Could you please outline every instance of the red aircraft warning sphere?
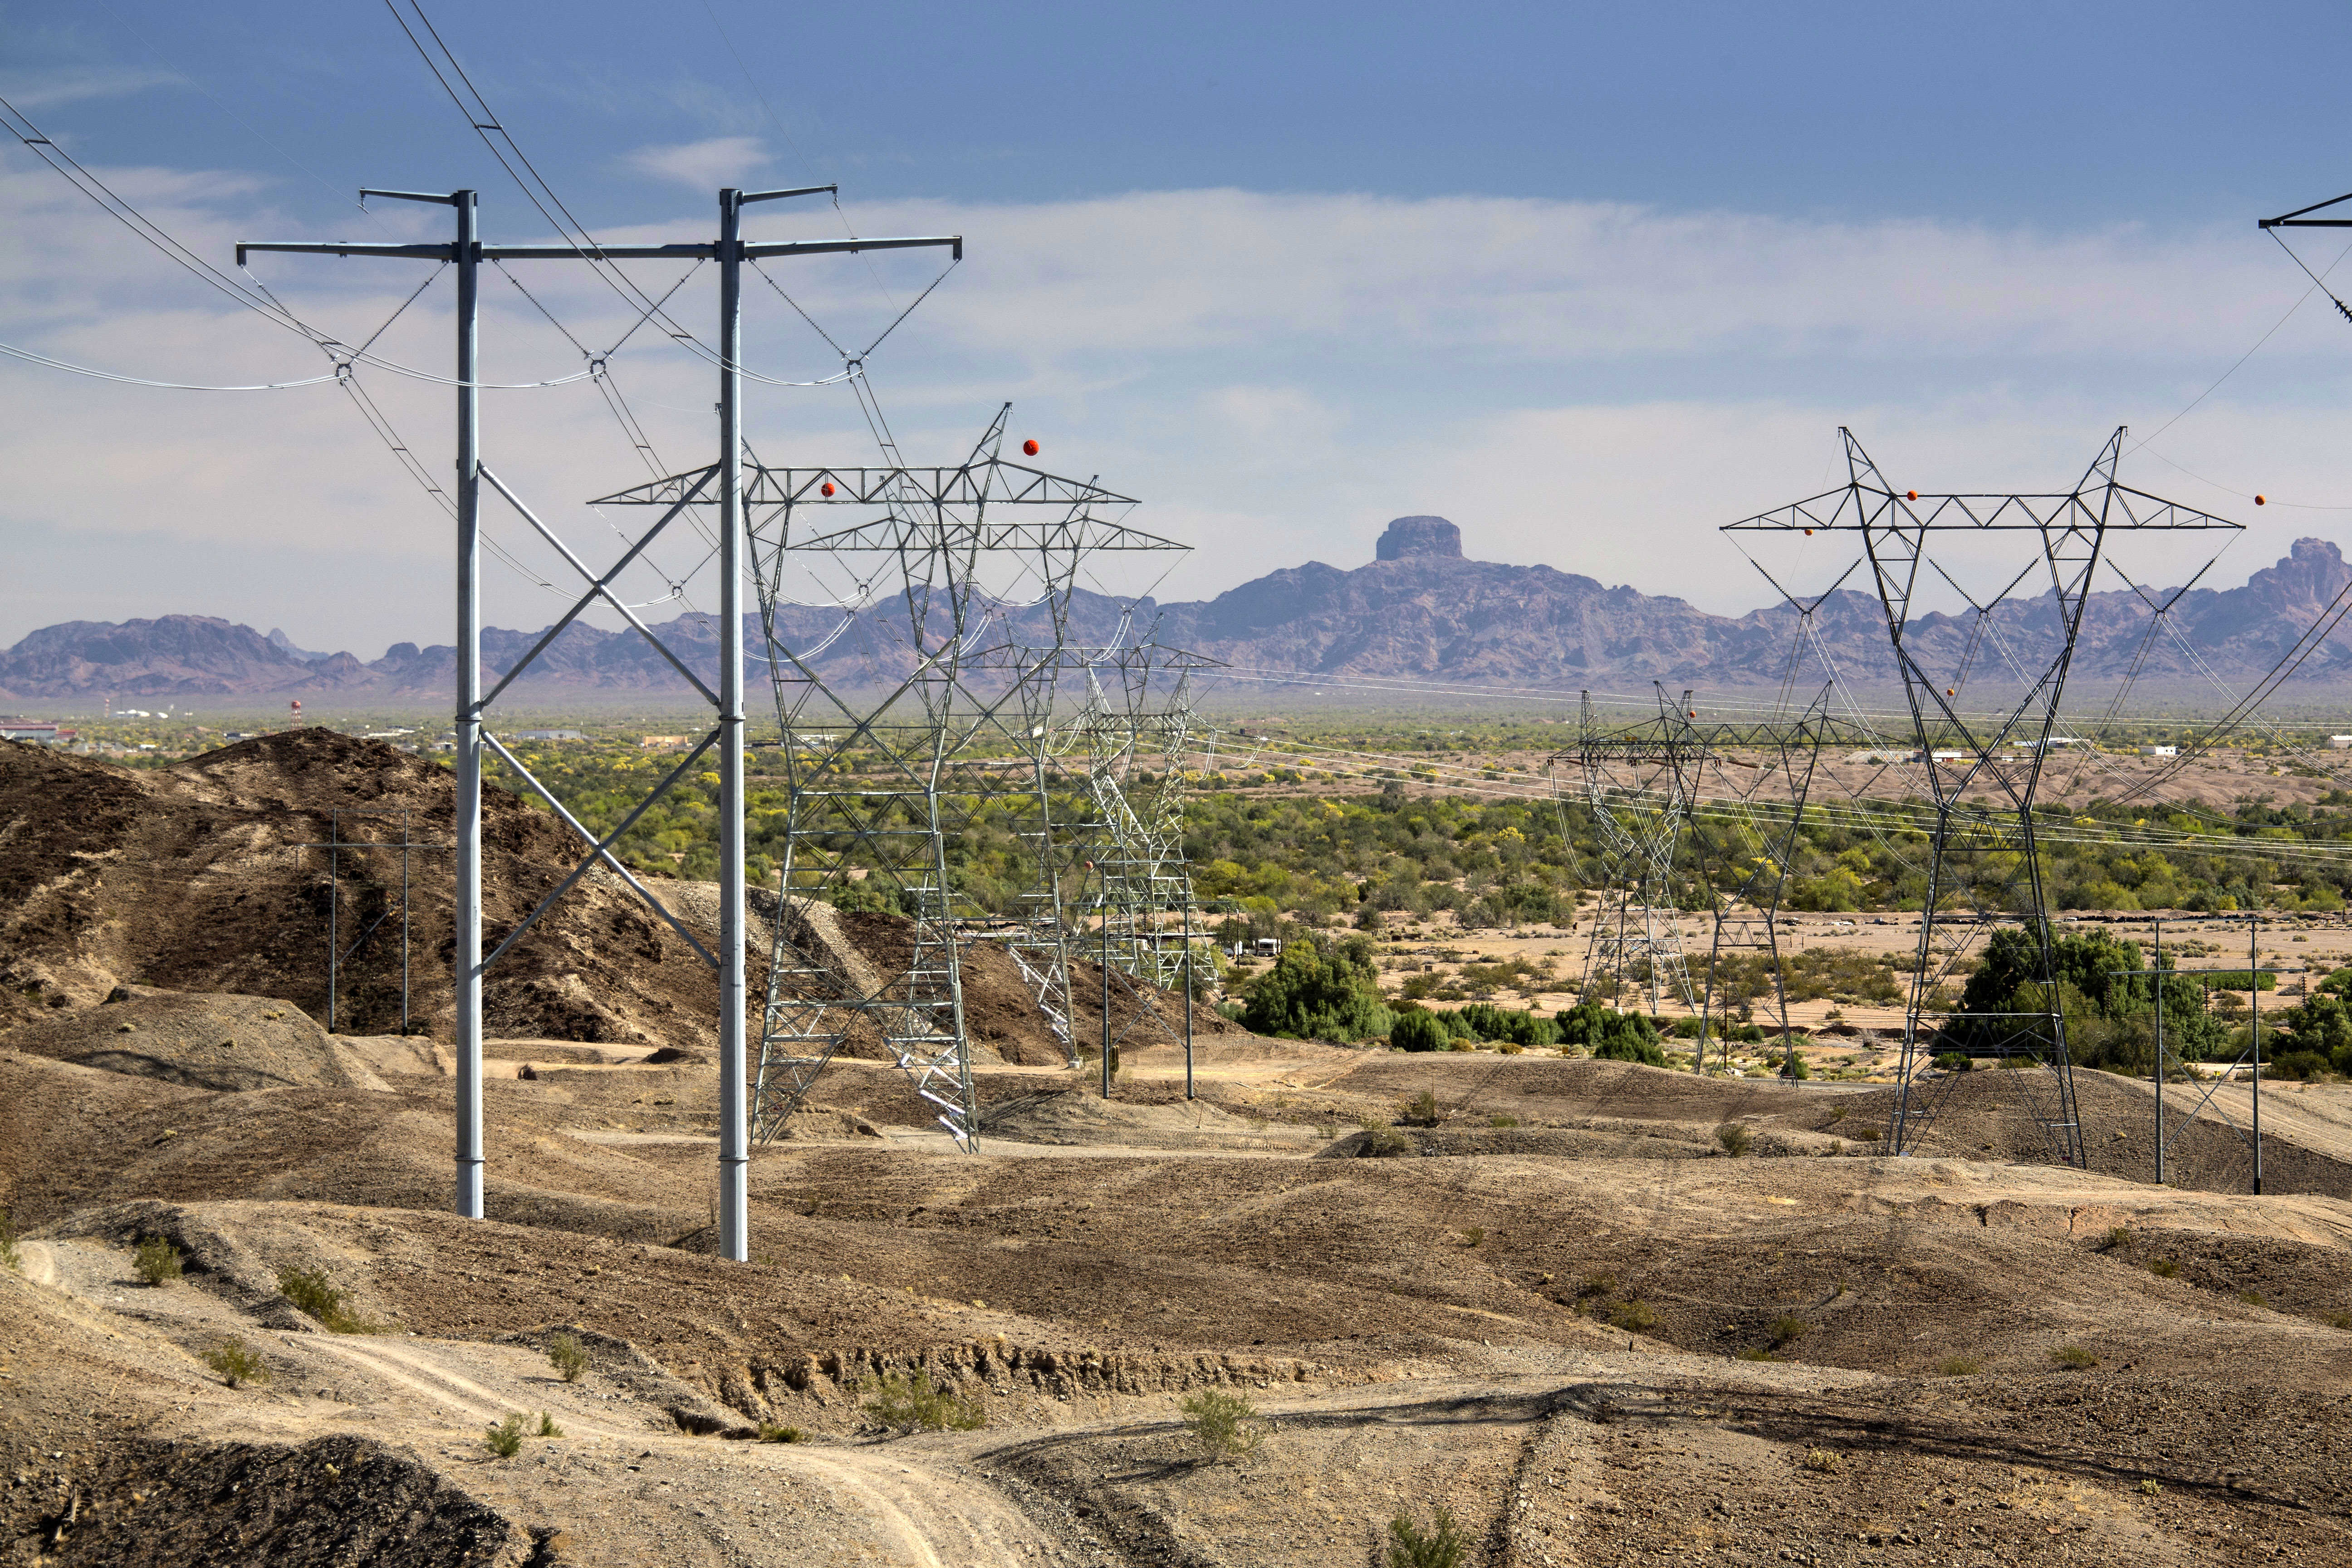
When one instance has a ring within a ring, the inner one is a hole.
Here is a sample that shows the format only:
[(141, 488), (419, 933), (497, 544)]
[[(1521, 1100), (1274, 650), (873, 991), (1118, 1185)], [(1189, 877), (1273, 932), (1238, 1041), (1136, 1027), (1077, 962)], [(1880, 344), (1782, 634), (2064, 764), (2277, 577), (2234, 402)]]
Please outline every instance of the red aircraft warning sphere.
[(824, 497), (830, 498), (835, 494), (835, 486), (829, 480), (821, 485), (821, 492)]
[(2257, 494), (2254, 498), (2254, 501), (2257, 506), (2262, 506), (2266, 504), (2266, 497), (2261, 494)]
[(1038, 455), (1040, 448), (1039, 443), (1034, 438), (1025, 440), (1023, 444), (1023, 450), (1025, 455), (1033, 457)]
[(1914, 489), (1906, 492), (1906, 499), (1915, 502), (1918, 498), (1918, 493)]

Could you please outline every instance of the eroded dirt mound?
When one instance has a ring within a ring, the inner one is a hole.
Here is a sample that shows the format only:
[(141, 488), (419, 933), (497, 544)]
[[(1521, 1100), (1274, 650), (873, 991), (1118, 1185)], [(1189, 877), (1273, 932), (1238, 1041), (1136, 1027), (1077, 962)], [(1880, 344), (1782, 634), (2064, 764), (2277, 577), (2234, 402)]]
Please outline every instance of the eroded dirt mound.
[[(329, 839), (399, 840), (404, 810), (413, 839), (446, 845), (452, 830), (453, 775), (437, 763), (376, 743), (315, 729), (256, 738), (163, 768), (140, 771), (34, 747), (0, 745), (0, 1028), (54, 1009), (95, 1005), (121, 984), (283, 998), (319, 1019), (326, 1016), (329, 880), (326, 851), (305, 847)], [(715, 1038), (716, 983), (705, 963), (625, 890), (598, 880), (575, 888), (488, 973), (484, 1007), (488, 1033), (593, 1041), (704, 1044)], [(341, 966), (336, 1025), (345, 1032), (390, 1033), (399, 1020), (401, 852), (394, 848), (341, 849), (338, 938), (354, 951)], [(506, 791), (485, 787), (485, 942), (492, 947), (559, 882), (583, 851), (569, 828)], [(413, 1016), (446, 1040), (451, 1017), (452, 886), (446, 854), (415, 853), (409, 872)]]
[(7, 1048), (102, 1069), (208, 1089), (239, 1091), (294, 1087), (383, 1087), (378, 1069), (414, 1072), (438, 1070), (428, 1048), (397, 1039), (370, 1040), (362, 1050), (330, 1036), (305, 1014), (287, 1003), (265, 997), (165, 992), (142, 987), (119, 987), (101, 1007), (62, 1010), (23, 1026), (5, 1036)]

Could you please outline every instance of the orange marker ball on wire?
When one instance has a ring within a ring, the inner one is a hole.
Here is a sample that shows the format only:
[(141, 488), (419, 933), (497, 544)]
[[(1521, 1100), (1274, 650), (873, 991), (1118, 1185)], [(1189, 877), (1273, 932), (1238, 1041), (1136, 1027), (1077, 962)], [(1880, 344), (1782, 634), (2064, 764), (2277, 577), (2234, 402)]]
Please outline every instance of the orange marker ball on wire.
[(1906, 491), (1906, 498), (1908, 500), (1915, 501), (1918, 500), (1918, 493), (1915, 489)]
[(1811, 537), (1814, 530), (1808, 528), (1803, 531), (1805, 537)]
[(2261, 494), (2254, 495), (2254, 503), (2259, 507), (2266, 504), (2266, 497)]
[(1025, 440), (1023, 444), (1023, 450), (1025, 455), (1034, 457), (1039, 454), (1040, 448), (1039, 443), (1034, 438)]
[(835, 494), (835, 487), (832, 482), (826, 481), (821, 485), (821, 494), (828, 499)]

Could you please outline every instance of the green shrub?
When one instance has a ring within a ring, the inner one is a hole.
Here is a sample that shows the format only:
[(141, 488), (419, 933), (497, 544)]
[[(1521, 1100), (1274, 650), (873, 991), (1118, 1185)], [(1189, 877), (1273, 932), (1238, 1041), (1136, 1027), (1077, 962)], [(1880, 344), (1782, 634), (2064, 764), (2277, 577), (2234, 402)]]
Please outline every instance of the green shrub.
[(1802, 1336), (1809, 1329), (1804, 1321), (1792, 1315), (1784, 1314), (1774, 1321), (1769, 1330), (1769, 1342), (1775, 1350), (1782, 1348)]
[(2352, 1330), (2352, 1311), (2341, 1310), (2332, 1310), (2321, 1313), (2320, 1321), (2329, 1327), (2340, 1330)]
[(2069, 1370), (2086, 1370), (2096, 1365), (2099, 1358), (2086, 1349), (2078, 1345), (2069, 1344), (2054, 1348), (2050, 1354), (2051, 1363), (2059, 1367)]
[(2159, 1278), (2171, 1279), (2178, 1275), (2179, 1267), (2177, 1261), (2169, 1258), (2156, 1258), (2149, 1261), (2147, 1266), (2149, 1271)]
[(1487, 1234), (1485, 1227), (1474, 1226), (1465, 1228), (1461, 1232), (1465, 1247), (1475, 1248), (1482, 1245)]
[(1803, 1458), (1802, 1463), (1807, 1470), (1818, 1473), (1833, 1473), (1843, 1468), (1843, 1458), (1833, 1451), (1821, 1448), (1810, 1448)]
[(1330, 946), (1315, 938), (1289, 942), (1274, 965), (1247, 987), (1244, 1023), (1255, 1033), (1278, 1037), (1345, 1042), (1373, 1035), (1391, 1035), (1397, 1020), (1380, 996), (1372, 942), (1360, 935)]
[(1948, 1052), (1935, 1057), (1931, 1065), (1938, 1070), (1949, 1073), (1964, 1073), (1972, 1069), (1973, 1059), (1962, 1052)]
[(1432, 1526), (1425, 1531), (1407, 1514), (1400, 1510), (1390, 1522), (1386, 1568), (1461, 1568), (1470, 1545), (1450, 1511), (1441, 1505), (1434, 1510)]
[(133, 1267), (138, 1276), (150, 1287), (158, 1287), (183, 1277), (183, 1261), (177, 1249), (167, 1238), (152, 1237), (141, 1241), (134, 1257)]
[(975, 1401), (943, 1388), (934, 1388), (928, 1371), (919, 1371), (910, 1377), (898, 1373), (885, 1373), (871, 1386), (871, 1395), (863, 1406), (866, 1414), (885, 1428), (903, 1435), (923, 1430), (976, 1430), (985, 1426), (985, 1413)]
[(1365, 1135), (1360, 1147), (1362, 1157), (1380, 1158), (1396, 1157), (1411, 1153), (1415, 1147), (1412, 1139), (1391, 1127), (1383, 1126), (1369, 1131)]
[(1490, 1117), (1490, 1126), (1496, 1129), (1514, 1129), (1521, 1125), (1517, 1118), (1507, 1114), (1497, 1114)]
[(1436, 1014), (1417, 1006), (1398, 1009), (1388, 1037), (1392, 1047), (1410, 1052), (1431, 1052), (1444, 1048), (1452, 1037)]
[(1586, 1001), (1560, 1013), (1554, 1021), (1563, 1047), (1580, 1047), (1597, 1058), (1637, 1062), (1658, 1067), (1670, 1066), (1655, 1025), (1648, 1016), (1636, 1013), (1621, 1013), (1600, 1003)]
[(798, 1444), (806, 1440), (807, 1434), (796, 1426), (780, 1425), (762, 1419), (758, 1426), (758, 1440), (766, 1443)]
[(1613, 1273), (1600, 1271), (1587, 1276), (1580, 1285), (1578, 1293), (1580, 1297), (1603, 1297), (1612, 1293), (1617, 1289), (1618, 1282)]
[(1747, 1154), (1752, 1144), (1752, 1133), (1745, 1125), (1736, 1122), (1725, 1122), (1715, 1129), (1715, 1138), (1726, 1154), (1735, 1158)]
[(524, 1416), (516, 1413), (509, 1413), (499, 1422), (486, 1428), (484, 1445), (494, 1457), (504, 1458), (515, 1457), (520, 1450), (524, 1435)]
[(279, 1268), (277, 1283), (282, 1296), (332, 1333), (361, 1334), (379, 1332), (378, 1326), (359, 1316), (345, 1305), (344, 1292), (334, 1287), (323, 1268), (303, 1269), (289, 1265)]
[(1255, 1422), (1256, 1412), (1249, 1401), (1239, 1394), (1213, 1388), (1185, 1397), (1179, 1405), (1188, 1431), (1207, 1463), (1220, 1463), (1243, 1459), (1254, 1454), (1264, 1439), (1263, 1428)]
[(567, 1331), (559, 1331), (551, 1337), (547, 1344), (547, 1353), (551, 1363), (565, 1383), (578, 1383), (589, 1367), (590, 1357), (583, 1344), (576, 1336)]
[(1410, 1126), (1435, 1127), (1441, 1120), (1441, 1111), (1433, 1091), (1426, 1089), (1402, 1108), (1397, 1120), (1398, 1125)]
[(1780, 1074), (1784, 1079), (1801, 1081), (1811, 1079), (1811, 1070), (1803, 1057), (1792, 1047), (1785, 1054)]
[(540, 1413), (539, 1423), (535, 1435), (543, 1438), (560, 1438), (564, 1435), (561, 1426), (554, 1420), (550, 1413), (543, 1411)]
[(2106, 1250), (2118, 1250), (2128, 1252), (2132, 1247), (2133, 1237), (2129, 1227), (2125, 1226), (2111, 1226), (2106, 1242)]
[(1657, 1320), (1655, 1311), (1647, 1304), (1637, 1298), (1620, 1302), (1611, 1315), (1610, 1321), (1615, 1328), (1631, 1332), (1645, 1331), (1655, 1325)]
[(202, 1360), (231, 1387), (266, 1384), (271, 1379), (268, 1368), (257, 1352), (241, 1340), (223, 1341), (203, 1354)]
[(1976, 1375), (1981, 1372), (1981, 1364), (1975, 1360), (1961, 1356), (1948, 1356), (1938, 1362), (1936, 1369), (1939, 1375), (1950, 1377)]

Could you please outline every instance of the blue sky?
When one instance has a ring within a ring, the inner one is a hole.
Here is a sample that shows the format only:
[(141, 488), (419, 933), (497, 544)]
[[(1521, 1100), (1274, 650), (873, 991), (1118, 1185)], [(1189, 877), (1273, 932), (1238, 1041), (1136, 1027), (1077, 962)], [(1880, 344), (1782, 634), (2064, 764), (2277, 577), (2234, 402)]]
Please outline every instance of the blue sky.
[[(2307, 6), (777, 7), (694, 0), (670, 7), (512, 4), (425, 10), (547, 181), (599, 236), (683, 237), (709, 228), (716, 184), (841, 182), (843, 207), (762, 213), (761, 233), (962, 231), (971, 257), (873, 360), (873, 378), (914, 461), (958, 452), (1004, 396), (1049, 460), (1143, 497), (1136, 521), (1200, 546), (1161, 592), (1201, 595), (1309, 557), (1353, 566), (1391, 514), (1452, 515), (1474, 555), (1550, 564), (1736, 612), (1769, 593), (1713, 535), (1717, 524), (1818, 488), (1843, 421), (1921, 489), (2065, 487), (2116, 423), (2156, 440), (2126, 466), (2133, 481), (2254, 524), (2221, 579), (2235, 582), (2303, 532), (2340, 535), (2352, 483), (2339, 433), (2352, 330), (2318, 299), (2252, 219), (2352, 187), (2340, 110), (2341, 12)], [(447, 636), (446, 526), (333, 387), (257, 395), (166, 394), (0, 362), (2, 643), (51, 621), (208, 611), (362, 653)], [(0, 92), (188, 244), (223, 263), (235, 238), (425, 234), (425, 211), (356, 212), (357, 185), (479, 186), (491, 234), (548, 237), (382, 5), (91, 4), (0, 7)], [(188, 281), (11, 143), (0, 147), (0, 342), (153, 379), (236, 383), (318, 374), (316, 353)], [(608, 527), (575, 503), (644, 474), (592, 388), (493, 396), (491, 457), (569, 530)], [(800, 264), (777, 279), (840, 341), (864, 342), (935, 276), (927, 259)], [(647, 334), (614, 368), (670, 468), (706, 460), (709, 371)], [(254, 268), (307, 320), (363, 336), (424, 275), (396, 264), (278, 259)], [(859, 460), (872, 448), (845, 395), (764, 389), (753, 398), (752, 439), (776, 460)], [(494, 283), (486, 347), (492, 376), (552, 378), (581, 361), (517, 292)], [(834, 352), (755, 283), (748, 358), (781, 380), (837, 369)], [(600, 345), (629, 319), (581, 269), (552, 263), (522, 280), (586, 341)], [(428, 464), (447, 464), (446, 392), (377, 375), (368, 388)], [(384, 354), (436, 372), (447, 364), (446, 281), (386, 333)], [(536, 626), (560, 606), (510, 530), (522, 567), (490, 589), (495, 619)], [(696, 322), (709, 310), (707, 272), (677, 297)], [(2295, 242), (2316, 268), (2342, 247), (2320, 234)], [(2158, 436), (2267, 331), (2262, 351)]]

